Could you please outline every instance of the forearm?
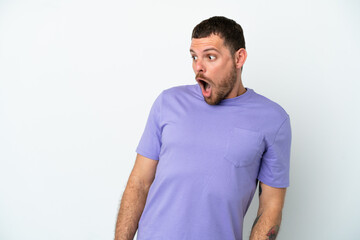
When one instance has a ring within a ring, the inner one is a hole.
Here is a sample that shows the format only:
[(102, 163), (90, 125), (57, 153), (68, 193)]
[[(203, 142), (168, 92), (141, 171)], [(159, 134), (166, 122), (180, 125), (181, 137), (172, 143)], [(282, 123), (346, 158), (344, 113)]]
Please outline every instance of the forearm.
[(129, 179), (129, 181), (123, 195), (121, 202), (117, 220), (115, 232), (115, 240), (133, 240), (135, 234), (138, 227), (138, 223), (144, 208), (149, 188), (144, 186), (140, 182), (135, 179)]
[(250, 237), (250, 240), (275, 240), (280, 227), (282, 215), (282, 213), (281, 209), (268, 209), (262, 210), (261, 208), (258, 212), (257, 218), (255, 220), (252, 229)]

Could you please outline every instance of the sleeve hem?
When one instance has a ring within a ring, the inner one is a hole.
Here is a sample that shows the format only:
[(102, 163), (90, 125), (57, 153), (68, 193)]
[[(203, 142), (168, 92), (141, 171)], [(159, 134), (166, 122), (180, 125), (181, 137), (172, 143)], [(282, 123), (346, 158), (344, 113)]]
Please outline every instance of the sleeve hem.
[(263, 183), (271, 187), (278, 188), (287, 188), (289, 187), (289, 183), (281, 184), (275, 184), (271, 182), (265, 180), (265, 181), (260, 177), (258, 177), (258, 180)]
[(143, 150), (138, 147), (136, 150), (137, 153), (141, 155), (150, 159), (158, 161), (159, 159), (159, 157), (154, 154), (148, 152)]

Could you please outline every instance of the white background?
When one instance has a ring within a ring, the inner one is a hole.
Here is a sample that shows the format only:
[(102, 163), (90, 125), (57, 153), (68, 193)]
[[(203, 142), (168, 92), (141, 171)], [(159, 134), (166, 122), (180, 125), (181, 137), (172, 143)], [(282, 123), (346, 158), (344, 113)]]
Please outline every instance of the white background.
[[(291, 157), (291, 185), (288, 190), (279, 239), (359, 239), (359, 148), (360, 98), (357, 94), (360, 86), (359, 62), (360, 50), (360, 4), (357, 0), (299, 1), (142, 1), (36, 0), (30, 1), (0, 0), (0, 240), (27, 239), (112, 239), (120, 199), (135, 159), (135, 150), (144, 128), (151, 105), (161, 91), (172, 86), (195, 83), (189, 51), (192, 28), (202, 20), (215, 15), (224, 15), (239, 22), (244, 30), (248, 53), (243, 74), (243, 84), (280, 104), (290, 115), (293, 134)], [(244, 239), (248, 238), (252, 223), (256, 215), (257, 199), (255, 195), (244, 225)]]

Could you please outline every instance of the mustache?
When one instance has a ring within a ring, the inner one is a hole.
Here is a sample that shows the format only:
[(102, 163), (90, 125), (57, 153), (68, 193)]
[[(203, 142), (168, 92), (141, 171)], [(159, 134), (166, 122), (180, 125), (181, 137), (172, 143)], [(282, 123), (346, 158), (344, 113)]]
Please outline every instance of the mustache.
[(213, 82), (212, 81), (204, 76), (202, 72), (200, 72), (196, 74), (195, 79), (196, 79), (200, 78), (205, 80), (209, 82)]

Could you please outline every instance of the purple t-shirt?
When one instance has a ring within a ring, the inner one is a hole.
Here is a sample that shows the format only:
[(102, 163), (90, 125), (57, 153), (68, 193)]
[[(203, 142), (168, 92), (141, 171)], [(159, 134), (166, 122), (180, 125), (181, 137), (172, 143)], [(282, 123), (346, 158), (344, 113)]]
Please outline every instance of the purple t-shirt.
[(255, 192), (258, 180), (270, 186), (278, 188), (284, 188), (289, 186), (289, 166), (291, 139), (291, 130), (289, 116), (281, 106), (249, 88), (244, 94), (236, 97), (222, 100), (218, 105), (209, 105), (205, 102), (198, 84), (173, 87), (163, 91), (157, 98), (153, 104), (141, 139), (135, 152), (158, 162), (155, 178), (149, 190), (145, 207), (139, 222), (137, 240), (144, 240), (235, 240), (242, 240), (243, 219)]

